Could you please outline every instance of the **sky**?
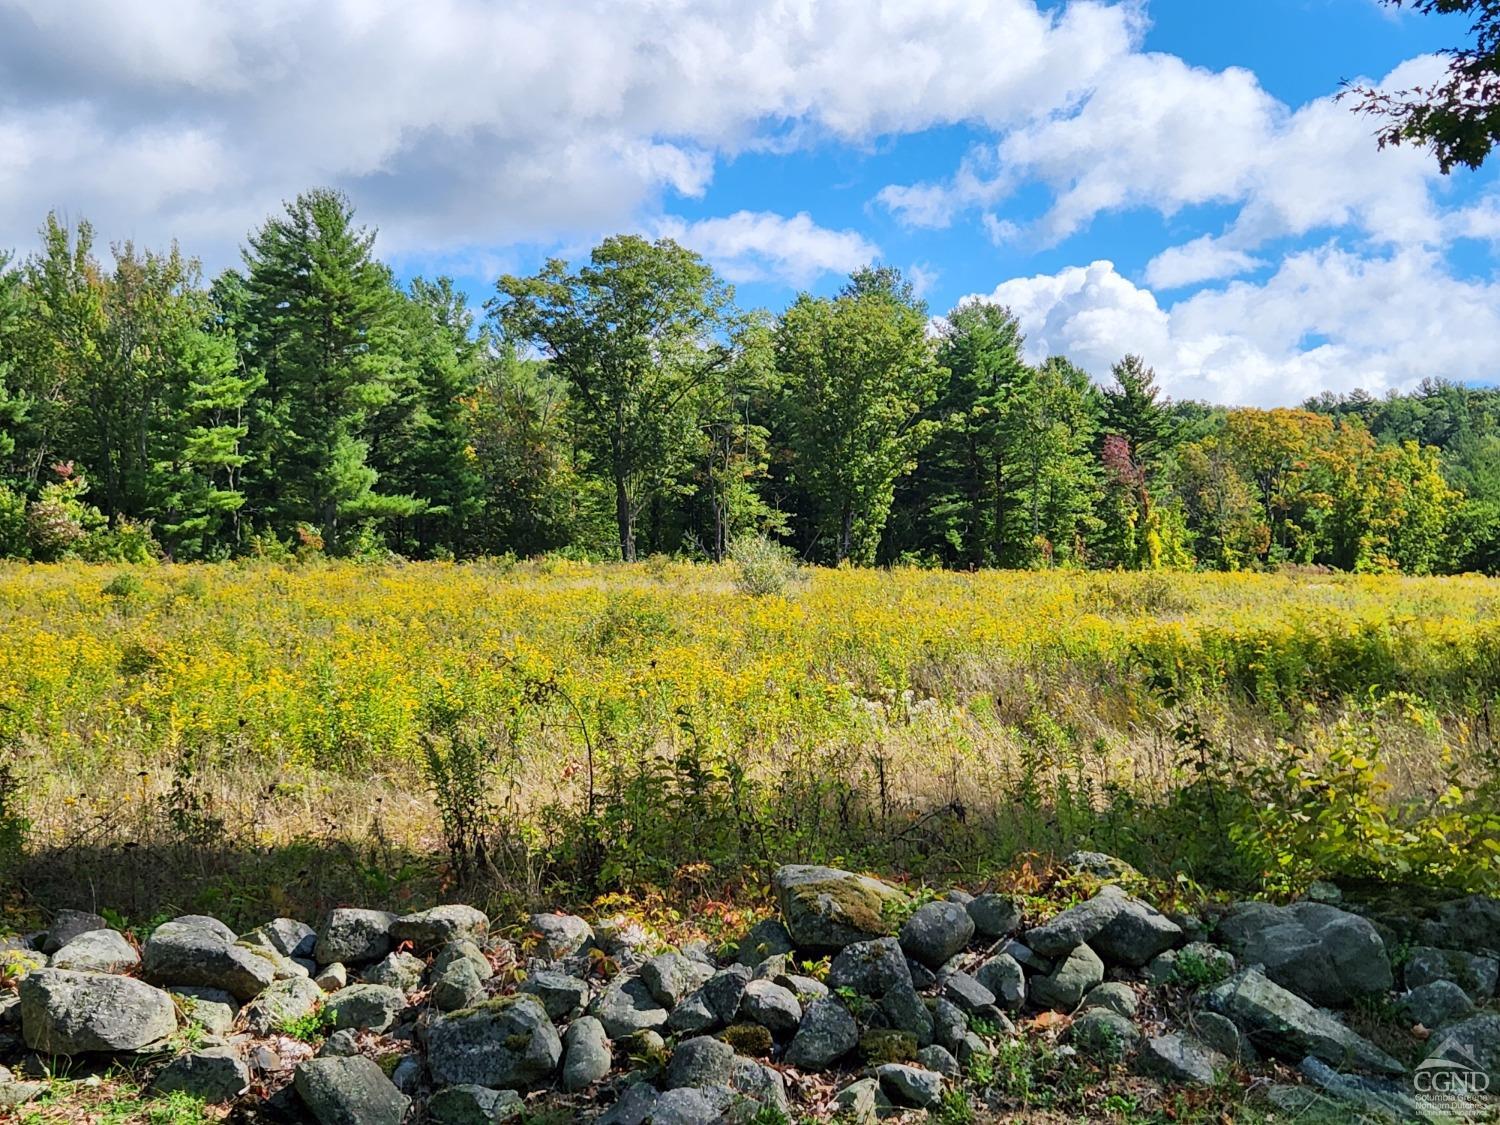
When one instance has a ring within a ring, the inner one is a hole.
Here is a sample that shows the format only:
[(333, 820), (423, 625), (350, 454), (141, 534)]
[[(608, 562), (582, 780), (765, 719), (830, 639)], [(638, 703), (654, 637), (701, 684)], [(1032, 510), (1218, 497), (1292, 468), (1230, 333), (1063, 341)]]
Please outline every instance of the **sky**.
[(937, 315), (968, 298), (1004, 303), (1021, 319), (1029, 359), (1065, 354), (1102, 380), (1125, 352), (1144, 355), (1171, 396), (1242, 405), (1293, 405), (1322, 390), (1388, 392), (1433, 376), (1491, 384), (1500, 373), (1500, 186), (1492, 169), (1441, 176), (1425, 151), (1376, 148), (1373, 122), (1333, 101), (1344, 79), (1408, 88), (1443, 72), (1436, 50), (1463, 40), (1463, 22), (1393, 10), (1372, 0), (261, 0), (0, 0), (0, 247), (31, 253), (47, 211), (93, 222), (99, 242), (179, 243), (211, 272), (237, 263), (246, 235), (300, 190), (327, 185), (346, 191), (401, 277), (449, 273), (479, 306), (503, 272), (532, 272), (550, 255), (578, 260), (605, 235), (625, 231), (674, 238), (700, 252), (736, 285), (742, 305), (781, 309), (801, 290), (831, 293), (850, 271), (872, 261), (904, 269)]

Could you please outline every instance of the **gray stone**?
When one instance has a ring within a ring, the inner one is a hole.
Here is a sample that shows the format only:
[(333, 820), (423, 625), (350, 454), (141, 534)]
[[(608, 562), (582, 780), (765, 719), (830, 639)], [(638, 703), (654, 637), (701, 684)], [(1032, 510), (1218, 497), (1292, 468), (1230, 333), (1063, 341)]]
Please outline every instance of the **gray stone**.
[(1324, 1105), (1332, 1112), (1342, 1111), (1339, 1115), (1358, 1120), (1434, 1121), (1434, 1116), (1412, 1097), (1408, 1084), (1388, 1079), (1377, 1079), (1340, 1073), (1314, 1057), (1308, 1055), (1297, 1068), (1310, 1083), (1324, 1091), (1326, 1098)]
[(567, 1020), (586, 1006), (590, 995), (588, 986), (584, 981), (562, 972), (542, 971), (528, 976), (520, 985), (520, 990), (537, 996), (542, 1002), (550, 1018), (554, 1020)]
[(729, 1082), (735, 1066), (736, 1054), (733, 1047), (719, 1039), (708, 1036), (700, 1036), (680, 1042), (673, 1051), (665, 1076), (665, 1086), (669, 1089), (725, 1085)]
[(952, 1001), (939, 997), (935, 1002), (931, 1010), (934, 1040), (951, 1052), (957, 1054), (961, 1042), (968, 1031), (968, 1021), (963, 1011)]
[(84, 973), (55, 969), (40, 969), (23, 978), (19, 986), (22, 1032), (26, 1047), (49, 1054), (72, 1055), (93, 1052), (138, 1051), (172, 1034), (177, 1025), (176, 1008), (169, 994), (136, 979), (113, 975)]
[[(986, 1041), (975, 1032), (969, 1031), (959, 1038), (953, 1053), (961, 1066), (967, 1066), (974, 1056), (993, 1057), (995, 1051)], [(1000, 1021), (1000, 1032), (1006, 1035), (1013, 1035), (1016, 1029), (1003, 1015)]]
[[(728, 1086), (735, 1096), (736, 1103), (746, 1099), (758, 1106), (763, 1106), (779, 1112), (784, 1118), (790, 1108), (786, 1091), (785, 1081), (779, 1072), (753, 1059), (737, 1056)], [(750, 1110), (753, 1114), (753, 1107), (736, 1107)]]
[(995, 995), (996, 1001), (1001, 1007), (1011, 1010), (1017, 1010), (1024, 1004), (1026, 990), (1024, 973), (1020, 964), (1010, 955), (1002, 953), (989, 958), (979, 966), (974, 975), (981, 984)]
[(235, 931), (222, 921), (212, 916), (195, 914), (175, 917), (165, 924), (180, 928), (194, 929), (213, 934), (227, 941), (232, 942), (238, 940)]
[(1500, 951), (1500, 899), (1476, 894), (1442, 904), (1438, 909), (1437, 915), (1424, 930), (1428, 944), (1460, 949), (1492, 955)]
[(1101, 1062), (1120, 1062), (1140, 1046), (1141, 1032), (1129, 1018), (1111, 1009), (1097, 1007), (1084, 1010), (1068, 1027), (1067, 1040), (1083, 1055)]
[(497, 1088), (523, 1089), (546, 1081), (557, 1067), (562, 1055), (562, 1043), (540, 1000), (528, 994), (515, 994), (434, 1019), (428, 1030), (428, 1066), (438, 1086), (471, 1084)]
[(1103, 980), (1104, 964), (1088, 945), (1079, 945), (1058, 962), (1050, 974), (1033, 974), (1028, 981), (1030, 1003), (1039, 1008), (1070, 1012), (1077, 1008), (1086, 993)]
[(335, 962), (326, 966), (313, 978), (315, 983), (325, 992), (334, 992), (348, 985), (348, 975), (346, 967), (341, 963)]
[(786, 928), (778, 918), (768, 918), (756, 923), (748, 932), (739, 945), (736, 957), (737, 962), (753, 968), (769, 957), (792, 953), (795, 947)]
[(965, 948), (975, 932), (975, 923), (963, 905), (954, 902), (936, 901), (925, 904), (914, 912), (901, 927), (899, 938), (901, 947), (906, 954), (930, 968), (936, 969)]
[(834, 957), (827, 979), (828, 985), (835, 990), (847, 987), (862, 995), (873, 997), (883, 996), (893, 984), (899, 981), (911, 983), (911, 972), (898, 942), (893, 938), (882, 938), (875, 940), (850, 944)]
[(1053, 967), (1051, 959), (1044, 957), (1020, 941), (1013, 938), (1004, 940), (997, 950), (997, 954), (1010, 956), (1028, 972), (1049, 973)]
[(1431, 1030), (1465, 1018), (1475, 1012), (1474, 1004), (1459, 985), (1449, 980), (1436, 980), (1412, 989), (1397, 1000), (1397, 1009), (1407, 1019)]
[(656, 1030), (666, 1026), (669, 1013), (656, 1001), (643, 981), (638, 976), (622, 975), (615, 978), (590, 1006), (590, 1013), (599, 1019), (611, 1039), (619, 1039), (645, 1029)]
[(336, 908), (329, 913), (319, 930), (314, 949), (314, 958), (320, 965), (338, 962), (348, 965), (368, 964), (384, 957), (392, 948), (391, 928), (396, 919), (395, 915), (384, 911), (353, 908)]
[(1428, 1070), (1447, 1062), (1485, 1075), (1488, 1079), (1488, 1090), (1491, 1094), (1500, 1089), (1500, 1014), (1486, 1012), (1448, 1026), (1429, 1040), (1429, 1047), (1421, 1069)]
[(251, 931), (241, 939), (249, 944), (262, 944), (288, 958), (313, 958), (317, 934), (305, 923), (289, 918), (277, 918)]
[(730, 1099), (727, 1090), (710, 1091), (691, 1087), (684, 1087), (670, 1090), (655, 1098), (649, 1114), (650, 1125), (715, 1125), (725, 1120), (724, 1111)]
[(1216, 1081), (1218, 1073), (1227, 1068), (1228, 1060), (1222, 1055), (1206, 1045), (1174, 1033), (1149, 1038), (1143, 1044), (1137, 1057), (1139, 1069), (1144, 1073), (1167, 1081), (1191, 1085), (1208, 1086)]
[(594, 925), (594, 943), (624, 967), (634, 970), (653, 953), (661, 951), (664, 945), (660, 937), (635, 918), (622, 914), (596, 921)]
[(613, 1061), (611, 1048), (602, 1024), (596, 1018), (585, 1016), (574, 1021), (563, 1037), (564, 1052), (562, 1072), (563, 1088), (570, 1092), (579, 1091), (603, 1079), (610, 1071)]
[(1190, 1018), (1191, 1030), (1200, 1041), (1232, 1060), (1248, 1064), (1257, 1061), (1257, 1054), (1240, 1033), (1239, 1029), (1232, 1020), (1216, 1012), (1199, 1010), (1193, 1013)]
[(389, 1029), (407, 1006), (406, 996), (400, 991), (383, 985), (369, 984), (355, 984), (326, 996), (325, 1007), (335, 1029), (354, 1028), (380, 1032)]
[(1439, 980), (1452, 981), (1461, 987), (1475, 1003), (1482, 1003), (1495, 994), (1500, 974), (1500, 961), (1493, 957), (1460, 950), (1447, 950), (1423, 945), (1412, 949), (1403, 967), (1403, 978), (1407, 989), (1414, 989)]
[(376, 1063), (359, 1055), (346, 1058), (315, 1058), (299, 1064), (294, 1075), (294, 1085), (298, 1095), (321, 1125), (401, 1125), (411, 1100), (399, 1091)]
[(1154, 986), (1177, 985), (1201, 987), (1217, 984), (1236, 970), (1236, 960), (1230, 952), (1204, 942), (1193, 942), (1177, 950), (1167, 950), (1152, 959), (1147, 969), (1147, 978)]
[(80, 933), (52, 955), (49, 963), (52, 968), (105, 973), (124, 973), (140, 965), (140, 955), (121, 934), (108, 928)]
[(410, 953), (402, 951), (392, 953), (365, 969), (361, 975), (364, 982), (394, 988), (404, 993), (413, 991), (421, 985), (426, 968), (425, 962)]
[(352, 1028), (346, 1028), (335, 1031), (326, 1038), (318, 1051), (318, 1056), (347, 1057), (361, 1053), (359, 1046), (359, 1033)]
[(263, 991), (245, 1010), (246, 1028), (254, 1034), (264, 1036), (314, 1012), (326, 996), (319, 987), (307, 978), (293, 978), (274, 982)]
[(250, 1083), (249, 1069), (233, 1049), (227, 1047), (208, 1047), (181, 1055), (169, 1062), (157, 1075), (153, 1082), (153, 1088), (158, 1094), (184, 1093), (211, 1103), (231, 1102), (247, 1089)]
[(479, 945), (465, 939), (458, 939), (443, 946), (434, 957), (432, 965), (432, 973), (437, 974), (445, 970), (455, 961), (460, 959), (468, 961), (474, 968), (479, 979), (485, 982), (494, 976), (494, 967)]
[(966, 907), (978, 935), (991, 939), (1001, 938), (1017, 931), (1021, 925), (1022, 911), (1020, 904), (1012, 898), (996, 893), (988, 893), (977, 896)]
[(812, 949), (840, 949), (851, 944), (885, 936), (892, 932), (891, 909), (903, 905), (908, 897), (901, 890), (880, 880), (832, 868), (807, 865), (787, 865), (776, 870), (772, 882), (787, 931), (797, 946)]
[(670, 1014), (667, 1026), (670, 1031), (683, 1035), (691, 1035), (716, 1028), (722, 1022), (709, 1004), (702, 988), (685, 998)]
[(1059, 957), (1090, 941), (1115, 919), (1129, 899), (1118, 888), (1106, 887), (1092, 898), (1060, 913), (1045, 923), (1025, 931), (1024, 942), (1033, 951), (1045, 957)]
[(920, 996), (909, 983), (898, 981), (888, 989), (881, 1001), (881, 1008), (890, 1027), (913, 1035), (918, 1046), (922, 1047), (932, 1043), (934, 1034), (933, 1018)]
[(1389, 991), (1394, 981), (1385, 947), (1375, 927), (1366, 919), (1321, 903), (1301, 902), (1282, 908), (1263, 903), (1238, 903), (1220, 923), (1215, 935), (1244, 964), (1263, 964), (1266, 977), (1313, 1003), (1326, 1006), (1344, 1006), (1362, 995)]
[(1403, 1074), (1403, 1066), (1326, 1013), (1269, 979), (1254, 966), (1236, 974), (1204, 994), (1209, 1008), (1233, 1019), (1256, 1045), (1282, 1058), (1297, 1061), (1310, 1054), (1332, 1065), (1390, 1074)]
[(36, 1100), (53, 1089), (52, 1083), (41, 1081), (18, 1081), (0, 1085), (0, 1109), (14, 1109)]
[(988, 1017), (992, 1014), (998, 1014), (994, 994), (967, 973), (951, 973), (944, 978), (941, 984), (941, 995), (952, 1002), (967, 1014)]
[(594, 1125), (645, 1125), (660, 1096), (647, 1082), (638, 1082), (626, 1088), (615, 1103), (603, 1114), (596, 1119)]
[(805, 1005), (811, 1001), (828, 997), (830, 993), (828, 986), (813, 978), (791, 974), (777, 979), (776, 982), (792, 991), (796, 996), (799, 1002)]
[(802, 1017), (801, 1006), (796, 997), (790, 990), (767, 980), (752, 980), (746, 987), (738, 1012), (740, 1017), (765, 1027), (777, 1035), (792, 1034), (798, 1027)]
[(678, 952), (665, 952), (649, 959), (641, 966), (640, 976), (653, 996), (663, 1007), (671, 1009), (713, 976), (715, 970), (710, 966), (689, 958)]
[(472, 906), (461, 904), (448, 904), (396, 918), (389, 928), (389, 934), (396, 944), (410, 943), (415, 952), (425, 952), (452, 941), (463, 940), (482, 942), (488, 935), (490, 924), (489, 916)]
[(839, 1121), (846, 1121), (853, 1125), (875, 1125), (879, 1118), (880, 1111), (890, 1106), (889, 1100), (881, 1090), (878, 1080), (871, 1078), (857, 1080), (840, 1090), (833, 1098)]
[(41, 952), (48, 955), (55, 953), (81, 934), (109, 928), (106, 920), (98, 914), (68, 909), (63, 909), (57, 913), (40, 947)]
[(192, 985), (224, 989), (242, 1001), (252, 999), (276, 978), (274, 963), (250, 948), (236, 944), (232, 932), (228, 937), (191, 917), (166, 923), (155, 930), (145, 944), (142, 957), (142, 973), (145, 980), (161, 985)]
[(751, 971), (743, 965), (734, 965), (716, 973), (702, 986), (700, 993), (705, 1003), (721, 1023), (728, 1023), (735, 1019), (746, 988), (751, 978)]
[(1123, 860), (1102, 852), (1082, 850), (1076, 850), (1064, 858), (1063, 865), (1077, 873), (1086, 874), (1101, 880), (1142, 879), (1141, 874), (1134, 866)]
[[(471, 1006), (481, 1000), (485, 994), (484, 985), (472, 961), (465, 958), (456, 958), (440, 972), (435, 973), (431, 988), (430, 998), (432, 1005), (440, 1011), (449, 1012)], [(549, 1008), (549, 1017), (553, 1014)]]
[(961, 1073), (959, 1063), (950, 1052), (940, 1045), (933, 1044), (919, 1050), (916, 1061), (921, 1067), (939, 1074), (948, 1079), (955, 1080), (959, 1078)]
[(498, 1090), (470, 1084), (450, 1086), (434, 1093), (425, 1106), (428, 1118), (438, 1125), (489, 1125), (522, 1119), (525, 1103), (515, 1090)]
[(784, 1061), (789, 1065), (808, 1071), (822, 1071), (854, 1049), (858, 1044), (859, 1030), (855, 1019), (840, 1002), (830, 999), (812, 1001), (804, 1011), (801, 1023), (784, 1056)]
[(187, 1019), (213, 1035), (224, 1035), (229, 1031), (241, 1007), (233, 996), (224, 990), (193, 986), (183, 986), (168, 990)]
[(1082, 1001), (1083, 1010), (1098, 1008), (1107, 1009), (1127, 1018), (1135, 1017), (1139, 1004), (1139, 999), (1135, 991), (1128, 985), (1121, 982), (1104, 982), (1090, 989)]
[(1183, 936), (1182, 928), (1142, 900), (1123, 895), (1120, 910), (1097, 934), (1087, 940), (1089, 945), (1107, 963), (1136, 967), (1144, 966), (1155, 956), (1179, 943)]
[(943, 1076), (933, 1071), (905, 1064), (887, 1063), (877, 1067), (876, 1074), (882, 1090), (896, 1104), (921, 1108), (935, 1107), (941, 1100), (944, 1083)]
[(594, 940), (593, 930), (585, 920), (573, 915), (557, 913), (536, 913), (529, 918), (529, 928), (536, 937), (537, 955), (549, 960), (558, 960), (578, 952)]

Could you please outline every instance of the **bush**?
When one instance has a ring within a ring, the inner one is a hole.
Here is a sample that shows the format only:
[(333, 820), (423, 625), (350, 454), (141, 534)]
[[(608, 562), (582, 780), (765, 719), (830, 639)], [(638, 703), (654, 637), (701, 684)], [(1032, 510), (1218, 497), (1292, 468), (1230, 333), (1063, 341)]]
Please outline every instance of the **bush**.
[(24, 496), (5, 485), (0, 485), (0, 557), (27, 558), (30, 554), (27, 536), (26, 502)]
[(729, 549), (730, 560), (737, 570), (736, 584), (741, 591), (753, 596), (782, 595), (801, 578), (799, 565), (788, 549), (764, 536), (749, 535), (736, 538)]

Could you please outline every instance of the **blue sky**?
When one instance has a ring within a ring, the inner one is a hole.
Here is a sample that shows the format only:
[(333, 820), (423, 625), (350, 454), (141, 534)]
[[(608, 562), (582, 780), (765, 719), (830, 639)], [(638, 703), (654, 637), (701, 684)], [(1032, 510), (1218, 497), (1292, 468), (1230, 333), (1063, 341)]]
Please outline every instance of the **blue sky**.
[(1408, 85), (1441, 72), (1434, 50), (1462, 39), (1463, 23), (1391, 11), (1372, 0), (555, 0), (270, 0), (254, 5), (188, 0), (0, 0), (0, 211), (0, 245), (27, 251), (48, 208), (92, 219), (102, 239), (162, 244), (175, 236), (211, 270), (233, 263), (245, 234), (283, 199), (316, 184), (346, 189), (402, 274), (451, 272), (480, 303), (501, 271), (531, 271), (547, 256), (581, 257), (600, 237), (623, 229), (675, 237), (701, 251), (737, 284), (743, 304), (780, 308), (801, 288), (830, 292), (850, 269), (872, 259), (906, 268), (938, 314), (964, 298), (1000, 301), (1020, 316), (1032, 357), (1066, 353), (1101, 378), (1124, 351), (1144, 353), (1172, 395), (1265, 405), (1294, 403), (1319, 390), (1408, 388), (1427, 375), (1491, 382), (1500, 371), (1500, 293), (1493, 271), (1500, 201), (1492, 171), (1441, 176), (1423, 152), (1375, 150), (1371, 124), (1330, 101), (1345, 77)]

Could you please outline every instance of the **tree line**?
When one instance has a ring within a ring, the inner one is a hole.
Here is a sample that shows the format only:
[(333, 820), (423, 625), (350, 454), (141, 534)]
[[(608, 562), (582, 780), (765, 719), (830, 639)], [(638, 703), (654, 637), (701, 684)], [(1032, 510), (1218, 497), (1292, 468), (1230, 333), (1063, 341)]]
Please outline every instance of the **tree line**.
[(1420, 573), (1500, 569), (1500, 392), (1433, 380), (1406, 396), (1322, 396), (1297, 409), (1230, 409), (1165, 399), (1143, 358), (1124, 356), (1103, 388), (1061, 355), (1028, 364), (1017, 319), (1001, 306), (968, 301), (936, 320), (897, 269), (862, 268), (833, 296), (801, 295), (778, 315), (738, 308), (733, 291), (700, 256), (674, 242), (623, 235), (604, 240), (581, 266), (554, 259), (532, 276), (502, 276), (479, 316), (448, 278), (400, 285), (341, 193), (309, 191), (248, 236), (242, 265), (208, 281), (182, 252), (115, 244), (101, 262), (90, 225), (47, 218), (40, 251), (21, 261), (0, 257), (0, 555), (34, 559), (210, 559), (305, 552), (438, 558), (557, 552), (631, 560), (658, 551), (721, 559), (740, 536), (770, 537), (811, 561), (984, 567), (1249, 568), (1288, 563)]

